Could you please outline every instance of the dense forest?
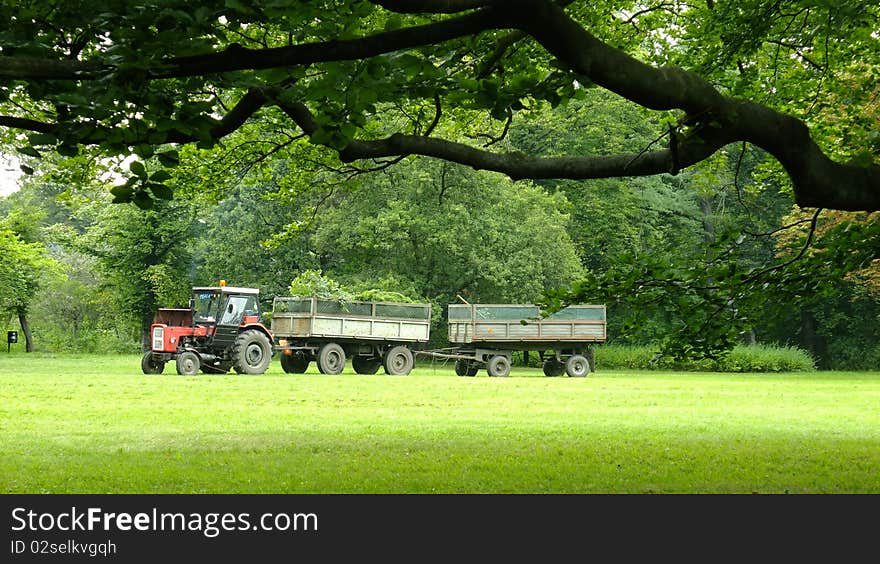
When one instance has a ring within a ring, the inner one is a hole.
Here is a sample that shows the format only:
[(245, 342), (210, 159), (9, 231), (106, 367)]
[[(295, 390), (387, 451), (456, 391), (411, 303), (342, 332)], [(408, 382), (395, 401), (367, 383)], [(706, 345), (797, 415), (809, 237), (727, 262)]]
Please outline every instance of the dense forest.
[[(803, 346), (830, 368), (873, 368), (880, 367), (879, 296), (872, 270), (854, 270), (842, 276), (830, 269), (825, 279), (814, 272), (795, 300), (780, 283), (768, 284), (758, 298), (712, 311), (724, 289), (699, 290), (714, 263), (735, 261), (754, 269), (769, 269), (789, 262), (805, 243), (813, 213), (798, 209), (759, 175), (765, 156), (755, 149), (724, 152), (686, 175), (588, 181), (516, 181), (446, 162), (413, 157), (379, 171), (359, 174), (335, 169), (310, 147), (283, 146), (260, 126), (220, 148), (187, 152), (169, 181), (178, 197), (145, 210), (129, 204), (114, 204), (100, 165), (64, 158), (25, 179), (20, 190), (0, 202), (4, 251), (22, 258), (3, 262), (17, 271), (3, 274), (5, 280), (28, 273), (19, 292), (22, 302), (6, 305), (7, 328), (25, 311), (36, 349), (55, 351), (134, 351), (140, 348), (140, 332), (157, 307), (185, 304), (190, 285), (216, 285), (219, 280), (259, 288), (267, 302), (275, 295), (287, 295), (290, 282), (305, 270), (318, 270), (350, 290), (378, 289), (443, 306), (461, 296), (475, 303), (544, 303), (575, 285), (590, 285), (589, 301), (609, 304), (609, 342), (666, 345), (671, 352), (696, 349), (685, 327), (709, 313), (723, 322), (716, 343), (730, 332), (732, 343), (774, 343)], [(593, 90), (587, 96), (513, 128), (504, 140), (512, 149), (532, 153), (579, 149), (586, 128), (625, 129), (634, 149), (648, 144), (656, 125), (647, 113)], [(828, 212), (819, 215), (810, 254), (816, 254), (843, 218)], [(806, 254), (779, 271), (791, 281), (812, 258)], [(442, 341), (443, 323), (437, 322), (434, 340)], [(564, 131), (557, 125), (562, 119), (578, 126)], [(275, 149), (272, 161), (260, 157)]]
[[(741, 343), (796, 345), (809, 351), (823, 369), (880, 369), (880, 234), (874, 204), (880, 133), (878, 8), (861, 2), (706, 2), (699, 6), (622, 2), (514, 2), (523, 9), (546, 4), (554, 22), (594, 31), (608, 42), (597, 47), (570, 29), (577, 48), (600, 49), (586, 62), (534, 22), (499, 16), (497, 2), (311, 2), (283, 9), (282, 3), (228, 2), (195, 8), (169, 0), (153, 13), (112, 6), (88, 24), (76, 11), (4, 6), (15, 25), (0, 35), (0, 129), (5, 152), (16, 154), (25, 173), (18, 191), (0, 200), (0, 319), (7, 329), (21, 329), (29, 349), (49, 351), (136, 351), (156, 308), (186, 303), (191, 285), (258, 286), (267, 304), (304, 271), (317, 271), (348, 289), (395, 292), (436, 305), (435, 341), (444, 340), (443, 306), (458, 298), (487, 303), (606, 303), (611, 344), (648, 344), (670, 357), (714, 357)], [(256, 61), (311, 42), (339, 55), (286, 53), (278, 63)], [(171, 49), (184, 26), (194, 37), (176, 53)], [(239, 49), (251, 53), (253, 69), (238, 57)], [(659, 80), (685, 81), (684, 93)], [(213, 49), (217, 60), (189, 54)], [(607, 60), (616, 61), (628, 87)], [(89, 32), (106, 41), (93, 46)], [(418, 42), (404, 32), (421, 30)]]

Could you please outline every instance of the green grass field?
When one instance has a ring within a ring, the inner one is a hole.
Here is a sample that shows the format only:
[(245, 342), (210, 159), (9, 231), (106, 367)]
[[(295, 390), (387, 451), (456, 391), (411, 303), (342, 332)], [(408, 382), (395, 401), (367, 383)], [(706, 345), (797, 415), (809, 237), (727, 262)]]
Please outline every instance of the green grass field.
[(515, 367), (510, 378), (457, 378), (449, 366), (427, 365), (404, 377), (354, 375), (349, 369), (340, 376), (320, 376), (312, 365), (307, 375), (285, 375), (275, 360), (266, 376), (177, 376), (171, 364), (161, 376), (141, 375), (138, 356), (0, 355), (0, 490), (6, 493), (746, 493), (880, 493), (880, 373), (725, 374), (600, 371), (585, 379), (545, 378), (537, 371)]

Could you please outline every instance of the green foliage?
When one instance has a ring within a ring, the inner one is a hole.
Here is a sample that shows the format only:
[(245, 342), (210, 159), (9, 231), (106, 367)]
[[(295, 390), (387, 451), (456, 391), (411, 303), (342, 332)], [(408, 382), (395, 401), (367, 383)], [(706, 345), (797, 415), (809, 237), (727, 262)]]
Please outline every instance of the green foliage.
[[(550, 40), (506, 28), (522, 26), (488, 10), (466, 10), (452, 15), (426, 7), (423, 13), (394, 13), (395, 7), (362, 0), (288, 3), (266, 0), (197, 3), (169, 0), (158, 3), (94, 3), (78, 0), (59, 8), (55, 2), (0, 2), (0, 16), (6, 24), (0, 35), (9, 86), (0, 90), (0, 110), (27, 133), (3, 135), (32, 168), (51, 153), (80, 158), (133, 158), (112, 193), (114, 200), (148, 208), (177, 194), (172, 169), (180, 164), (179, 144), (206, 150), (240, 143), (229, 132), (272, 121), (273, 135), (247, 141), (252, 144), (276, 144), (270, 153), (283, 156), (285, 147), (310, 143), (344, 152), (352, 140), (387, 138), (394, 133), (441, 133), (455, 142), (464, 137), (496, 144), (512, 119), (533, 116), (589, 98), (597, 90), (588, 78), (570, 69), (562, 51), (548, 52)], [(595, 38), (639, 60), (696, 71), (723, 92), (806, 118), (823, 148), (835, 156), (869, 164), (877, 161), (876, 79), (880, 63), (876, 46), (877, 6), (858, 0), (835, 2), (750, 0), (741, 2), (669, 3), (653, 6), (629, 2), (564, 2), (565, 12)], [(578, 132), (587, 141), (566, 155), (614, 154), (633, 140), (643, 150), (681, 116), (660, 115), (629, 130), (631, 111), (616, 105), (591, 113), (594, 125), (583, 129), (581, 120), (558, 120), (550, 139), (534, 139), (531, 145), (559, 149), (553, 138), (557, 132)], [(633, 87), (617, 86), (616, 91), (650, 107), (665, 107), (678, 92), (653, 92), (634, 81)], [(486, 17), (480, 26), (458, 39), (444, 24), (474, 24), (475, 15)], [(308, 108), (309, 120), (299, 120), (302, 131), (291, 132), (290, 114)]]
[(362, 281), (355, 283), (355, 285), (341, 284), (318, 270), (304, 270), (291, 283), (288, 290), (291, 296), (312, 297), (343, 302), (354, 301), (372, 301), (410, 303), (417, 303), (418, 300), (401, 292), (389, 289), (388, 282), (394, 278), (372, 281), (380, 287), (370, 286), (370, 282)]
[(0, 311), (21, 315), (27, 313), (45, 275), (54, 269), (55, 263), (48, 255), (46, 247), (41, 243), (26, 243), (17, 234), (0, 222), (0, 291)]
[(596, 355), (598, 370), (668, 370), (730, 372), (794, 372), (813, 371), (815, 367), (813, 358), (803, 349), (790, 346), (764, 345), (738, 345), (732, 348), (729, 353), (716, 359), (691, 360), (687, 359), (676, 359), (662, 355), (660, 346), (612, 345), (603, 345), (597, 349)]
[(303, 271), (292, 280), (288, 289), (289, 295), (295, 297), (315, 297), (326, 300), (332, 300), (344, 302), (352, 301), (353, 297), (350, 292), (346, 291), (339, 283), (325, 275), (319, 270), (308, 269)]
[(448, 303), (460, 294), (473, 301), (516, 302), (534, 300), (546, 287), (561, 287), (576, 278), (581, 269), (570, 238), (566, 232), (568, 204), (562, 195), (549, 196), (527, 183), (516, 186), (493, 175), (476, 173), (458, 166), (419, 161), (399, 165), (383, 174), (363, 179), (360, 186), (339, 198), (335, 206), (322, 212), (315, 236), (315, 248), (326, 268), (340, 278), (357, 278), (370, 273), (365, 282), (393, 275), (409, 295), (425, 296), (435, 303)]
[(31, 315), (36, 349), (40, 351), (94, 353), (130, 353), (139, 350), (138, 344), (140, 337), (137, 325), (126, 322), (130, 314), (121, 315), (112, 308), (112, 289), (100, 286), (100, 270), (96, 260), (92, 257), (71, 251), (65, 251), (56, 245), (51, 252), (53, 259), (57, 261), (60, 275), (47, 277), (31, 308)]
[[(277, 161), (267, 169), (252, 167), (244, 177), (228, 173), (223, 163), (242, 159), (243, 165), (256, 156), (227, 153), (219, 149), (188, 157), (188, 163), (182, 165), (176, 180), (179, 191), (195, 200), (195, 219), (190, 247), (196, 267), (194, 283), (210, 285), (221, 279), (235, 281), (235, 285), (260, 288), (262, 296), (287, 295), (290, 281), (295, 272), (319, 266), (308, 244), (308, 234), (300, 231), (287, 233), (285, 237), (277, 237), (280, 232), (297, 223), (307, 214), (308, 198), (300, 193), (293, 204), (280, 200), (279, 193), (289, 194), (288, 189), (303, 186), (307, 172), (290, 168), (293, 162)], [(211, 187), (199, 194), (207, 186)]]
[(391, 302), (408, 303), (416, 303), (415, 300), (399, 292), (377, 289), (373, 288), (354, 294), (353, 299), (363, 301)]
[[(734, 172), (719, 164), (689, 179), (689, 186), (703, 184), (702, 195), (691, 205), (691, 228), (684, 224), (673, 230), (674, 237), (665, 244), (616, 253), (605, 269), (591, 269), (582, 281), (575, 284), (569, 293), (548, 293), (548, 304), (603, 301), (609, 303), (609, 333), (629, 343), (662, 342), (662, 353), (674, 359), (719, 359), (749, 331), (770, 334), (784, 344), (797, 343), (811, 351), (823, 368), (831, 367), (827, 350), (818, 349), (805, 328), (801, 340), (791, 338), (801, 331), (802, 312), (826, 310), (812, 330), (831, 341), (845, 334), (877, 336), (873, 328), (856, 329), (857, 322), (833, 322), (832, 310), (857, 319), (859, 311), (872, 317), (876, 306), (869, 300), (861, 300), (858, 308), (847, 304), (845, 288), (853, 284), (852, 277), (875, 260), (878, 237), (877, 222), (818, 218), (816, 237), (809, 234), (810, 214), (797, 223), (785, 217), (784, 202), (771, 192), (747, 189), (737, 184), (745, 164), (756, 162), (743, 153)], [(732, 174), (735, 192), (718, 185)], [(795, 327), (779, 325), (784, 319), (794, 321)], [(736, 208), (728, 210), (730, 198), (735, 198)], [(817, 250), (805, 251), (808, 243)]]
[(105, 279), (114, 286), (114, 299), (122, 310), (130, 312), (147, 327), (156, 309), (161, 306), (172, 307), (180, 304), (188, 286), (185, 267), (190, 261), (187, 240), (191, 231), (193, 218), (188, 203), (169, 202), (146, 211), (131, 207), (115, 206), (99, 207), (91, 211), (94, 222), (76, 243), (78, 250), (96, 257)]
[(718, 371), (737, 372), (787, 372), (812, 371), (815, 367), (815, 360), (805, 351), (797, 347), (787, 346), (761, 345), (735, 346), (728, 356), (720, 361), (718, 367)]

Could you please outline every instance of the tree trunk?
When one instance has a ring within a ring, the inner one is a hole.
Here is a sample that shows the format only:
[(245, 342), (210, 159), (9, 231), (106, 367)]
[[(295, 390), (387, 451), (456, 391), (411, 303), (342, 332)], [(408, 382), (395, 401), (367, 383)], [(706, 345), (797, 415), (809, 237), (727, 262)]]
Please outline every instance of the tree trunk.
[(142, 349), (144, 352), (151, 349), (151, 327), (154, 316), (151, 312), (150, 314), (145, 314), (142, 318)]
[(27, 314), (24, 312), (19, 312), (18, 316), (22, 331), (24, 335), (26, 347), (26, 352), (33, 352), (34, 348), (33, 343), (33, 339), (27, 318)]
[(803, 310), (801, 317), (801, 335), (804, 346), (816, 360), (817, 366), (821, 369), (828, 369), (830, 365), (827, 355), (827, 344), (822, 336), (818, 335), (816, 331), (817, 321), (811, 312)]

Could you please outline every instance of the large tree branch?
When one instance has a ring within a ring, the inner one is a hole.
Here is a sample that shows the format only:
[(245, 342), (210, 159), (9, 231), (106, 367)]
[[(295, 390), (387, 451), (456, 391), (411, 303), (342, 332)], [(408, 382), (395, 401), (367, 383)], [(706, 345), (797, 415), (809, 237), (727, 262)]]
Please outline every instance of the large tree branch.
[(372, 0), (372, 3), (379, 5), (388, 10), (399, 13), (457, 13), (486, 6), (492, 4), (492, 0)]
[(535, 0), (511, 0), (504, 14), (512, 26), (528, 33), (560, 60), (569, 65), (574, 72), (587, 76), (597, 84), (645, 107), (661, 110), (682, 109), (700, 126), (695, 136), (720, 135), (727, 142), (748, 141), (762, 148), (779, 160), (791, 178), (797, 203), (803, 207), (827, 207), (836, 209), (873, 211), (880, 209), (880, 167), (836, 163), (827, 157), (810, 137), (808, 129), (800, 120), (766, 107), (724, 96), (705, 80), (682, 69), (668, 67), (654, 68), (600, 41), (565, 14), (563, 10), (549, 1)]
[[(221, 119), (216, 121), (216, 125), (209, 130), (209, 134), (212, 139), (218, 140), (237, 130), (252, 116), (267, 103), (268, 99), (266, 95), (262, 90), (254, 88), (248, 91), (228, 113)], [(0, 116), (0, 126), (15, 128), (20, 130), (51, 134), (57, 136), (62, 136), (64, 129), (60, 124), (43, 122), (31, 119), (20, 118), (11, 116)], [(199, 137), (189, 134), (182, 133), (180, 129), (172, 127), (168, 130), (164, 142), (184, 144), (199, 141)], [(111, 128), (105, 127), (94, 128), (88, 137), (76, 139), (79, 144), (90, 145), (99, 144), (106, 138)], [(143, 141), (154, 136), (158, 132), (154, 129), (148, 129)]]
[[(426, 136), (395, 134), (387, 138), (378, 140), (352, 140), (339, 154), (343, 163), (366, 159), (376, 159), (404, 155), (417, 155), (433, 157), (483, 170), (495, 171), (506, 175), (515, 180), (530, 178), (534, 179), (563, 178), (578, 180), (627, 176), (644, 176), (670, 172), (700, 162), (724, 145), (720, 138), (714, 145), (697, 138), (683, 141), (674, 152), (670, 149), (646, 153), (610, 156), (541, 158), (529, 156), (519, 152), (499, 153), (475, 148), (465, 144)], [(278, 101), (279, 106), (306, 133), (312, 135), (320, 126), (307, 107), (303, 103)]]
[[(237, 45), (216, 53), (162, 59), (145, 79), (199, 76), (245, 69), (279, 68), (331, 61), (360, 60), (391, 52), (437, 44), (489, 30), (508, 29), (516, 40), (519, 33), (526, 33), (571, 70), (574, 76), (586, 76), (593, 82), (649, 109), (685, 111), (685, 133), (670, 136), (671, 148), (642, 155), (545, 159), (483, 151), (460, 144), (417, 136), (395, 135), (383, 140), (369, 141), (353, 140), (339, 153), (343, 160), (422, 154), (509, 174), (512, 178), (595, 178), (603, 176), (627, 176), (675, 171), (704, 159), (726, 144), (745, 140), (762, 148), (778, 159), (793, 181), (796, 200), (800, 206), (872, 211), (880, 209), (880, 167), (837, 163), (828, 158), (811, 138), (805, 124), (798, 119), (757, 104), (724, 96), (703, 78), (678, 68), (652, 67), (601, 41), (566, 14), (559, 1), (545, 0), (375, 0), (389, 10), (411, 13), (467, 13), (432, 23), (345, 40), (310, 43), (279, 48), (252, 50)], [(0, 56), (0, 76), (22, 79), (90, 80), (106, 74), (107, 69), (95, 62), (20, 59)], [(267, 101), (262, 93), (252, 92), (209, 132), (218, 138), (234, 130)], [(0, 117), (0, 125), (42, 132), (57, 132), (56, 126), (16, 117)], [(288, 103), (282, 106), (307, 133), (314, 118)], [(173, 132), (166, 141), (189, 142), (193, 137)]]
[(98, 71), (104, 68), (101, 64), (93, 62), (85, 62), (67, 59), (58, 60), (30, 57), (6, 56), (0, 56), (0, 77), (24, 80), (70, 80), (91, 79), (96, 77)]
[[(357, 39), (316, 42), (275, 48), (249, 49), (235, 44), (222, 51), (199, 55), (167, 58), (161, 61), (149, 74), (152, 79), (177, 78), (243, 70), (255, 70), (287, 67), (332, 61), (359, 60), (406, 49), (445, 42), (453, 39), (474, 35), (493, 27), (497, 19), (494, 9), (485, 8), (476, 12), (433, 23), (374, 34)], [(28, 80), (89, 80), (98, 78), (100, 71), (112, 68), (93, 61), (58, 60), (0, 56), (0, 76)], [(479, 2), (473, 4), (480, 5), (491, 2)]]
[(0, 127), (7, 127), (20, 130), (52, 134), (56, 134), (57, 130), (57, 125), (26, 118), (21, 118), (13, 116), (2, 115), (0, 118)]
[[(684, 121), (694, 129), (676, 147), (639, 156), (540, 159), (481, 151), (462, 144), (414, 136), (396, 135), (382, 141), (352, 141), (339, 155), (345, 161), (408, 154), (427, 155), (506, 174), (514, 178), (599, 178), (605, 176), (635, 176), (677, 171), (700, 161), (728, 143), (748, 141), (767, 151), (779, 160), (792, 179), (797, 203), (804, 207), (828, 207), (844, 210), (880, 210), (880, 168), (836, 163), (827, 157), (810, 137), (808, 129), (800, 120), (760, 105), (724, 96), (705, 80), (692, 73), (673, 67), (654, 68), (600, 41), (570, 18), (559, 6), (544, 0), (510, 0), (501, 18), (505, 26), (519, 29), (529, 34), (576, 73), (590, 78), (593, 82), (645, 107), (661, 110), (682, 109), (689, 115)], [(308, 133), (309, 119), (302, 119), (305, 106), (290, 116)]]
[(410, 48), (441, 43), (454, 39), (475, 35), (488, 29), (492, 29), (497, 22), (497, 15), (494, 9), (486, 8), (473, 13), (434, 23), (375, 34), (356, 39), (319, 42), (275, 48), (254, 50), (235, 45), (219, 53), (168, 59), (162, 64), (167, 69), (154, 73), (155, 78), (172, 78), (249, 69), (253, 70), (295, 66), (332, 61), (359, 60)]

